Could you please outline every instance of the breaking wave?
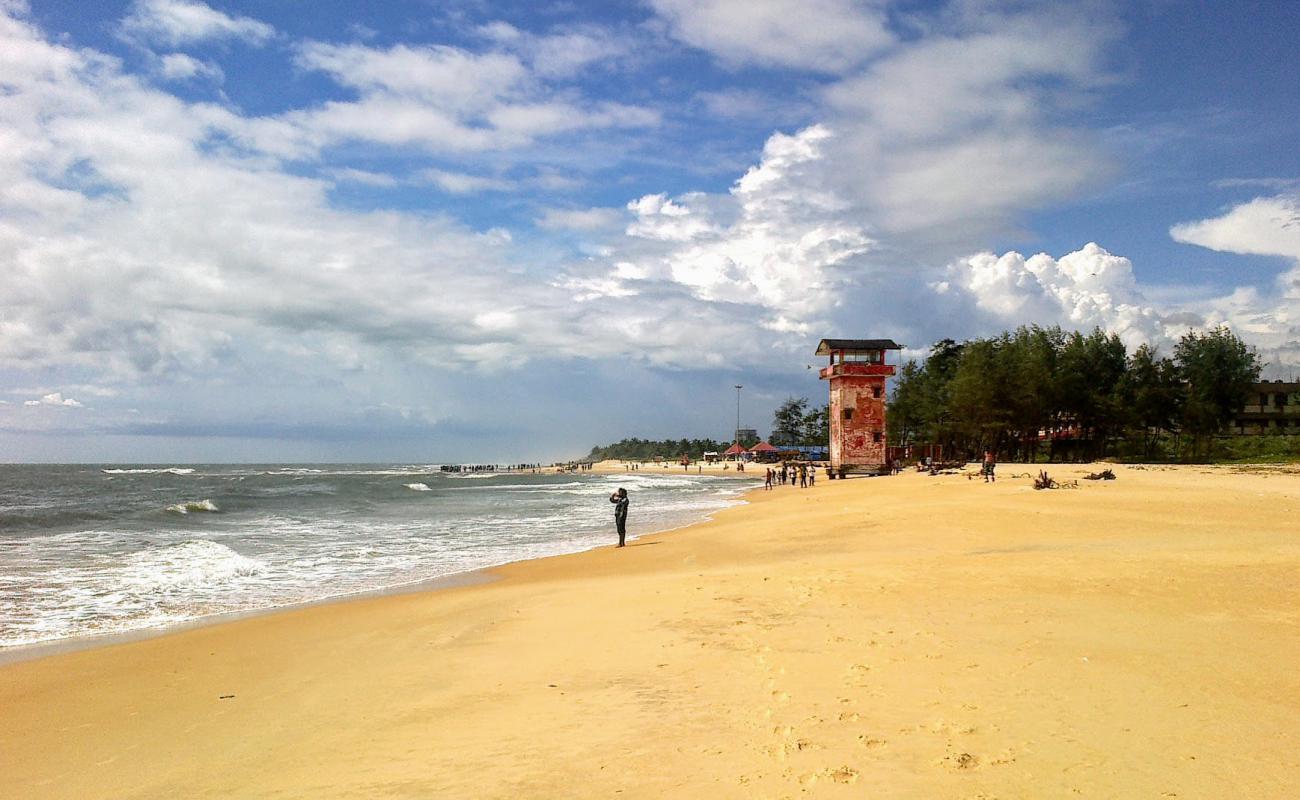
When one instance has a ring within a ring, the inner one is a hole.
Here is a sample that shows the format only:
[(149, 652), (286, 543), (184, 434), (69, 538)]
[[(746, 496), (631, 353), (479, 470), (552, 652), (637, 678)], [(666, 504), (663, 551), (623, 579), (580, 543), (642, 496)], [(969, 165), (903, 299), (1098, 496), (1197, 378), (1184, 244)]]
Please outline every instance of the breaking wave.
[(410, 490), (425, 492), (432, 490), (427, 484), (418, 482), (416, 483), (409, 483), (403, 485)]
[(117, 468), (100, 470), (105, 474), (113, 475), (134, 474), (160, 474), (167, 473), (177, 475), (188, 475), (195, 472), (194, 468), (189, 468), (169, 467), (171, 468), (133, 468), (125, 469)]
[(186, 514), (198, 512), (217, 512), (220, 510), (209, 498), (201, 501), (192, 501), (168, 506), (166, 510), (170, 512), (181, 514)]

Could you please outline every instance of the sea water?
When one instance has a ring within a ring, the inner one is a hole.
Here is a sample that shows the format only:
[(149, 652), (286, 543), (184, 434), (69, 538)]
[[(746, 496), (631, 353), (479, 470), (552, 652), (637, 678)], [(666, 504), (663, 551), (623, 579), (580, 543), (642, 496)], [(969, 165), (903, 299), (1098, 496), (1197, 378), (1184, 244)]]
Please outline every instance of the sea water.
[(165, 627), (210, 616), (267, 609), (418, 583), (513, 561), (579, 551), (614, 542), (612, 507), (607, 498), (618, 487), (627, 487), (631, 498), (630, 535), (668, 529), (703, 519), (712, 512), (741, 502), (738, 496), (755, 482), (654, 467), (642, 472), (613, 474), (447, 473), (435, 465), (375, 466), (164, 465), (147, 467), (0, 465), (0, 648)]

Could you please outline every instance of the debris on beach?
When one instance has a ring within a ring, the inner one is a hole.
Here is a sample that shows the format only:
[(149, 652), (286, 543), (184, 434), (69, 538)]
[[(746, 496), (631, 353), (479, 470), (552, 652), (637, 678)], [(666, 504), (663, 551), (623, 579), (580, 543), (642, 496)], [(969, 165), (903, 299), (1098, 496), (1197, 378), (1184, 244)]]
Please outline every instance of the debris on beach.
[(1045, 470), (1041, 470), (1037, 478), (1035, 478), (1033, 487), (1035, 490), (1052, 489), (1076, 489), (1080, 488), (1077, 480), (1062, 481), (1058, 481), (1050, 477)]
[(1085, 480), (1115, 480), (1116, 476), (1110, 468), (1100, 471), (1102, 472), (1089, 473), (1082, 478)]

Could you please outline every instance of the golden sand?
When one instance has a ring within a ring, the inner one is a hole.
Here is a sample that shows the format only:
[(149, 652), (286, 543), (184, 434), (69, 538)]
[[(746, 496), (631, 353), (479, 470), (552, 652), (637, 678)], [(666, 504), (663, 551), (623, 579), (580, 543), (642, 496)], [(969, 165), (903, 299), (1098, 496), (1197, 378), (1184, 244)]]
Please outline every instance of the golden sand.
[[(0, 667), (0, 798), (570, 798), (860, 797), (865, 798), (1285, 798), (1300, 795), (1300, 474), (1197, 468), (1115, 468), (1119, 480), (1035, 493), (1023, 467), (1002, 464), (998, 483), (910, 474), (754, 492), (750, 505), (725, 512), (712, 522), (615, 548), (509, 566), (490, 584), (299, 609)], [(1077, 479), (1084, 469), (1048, 467), (1057, 479)]]

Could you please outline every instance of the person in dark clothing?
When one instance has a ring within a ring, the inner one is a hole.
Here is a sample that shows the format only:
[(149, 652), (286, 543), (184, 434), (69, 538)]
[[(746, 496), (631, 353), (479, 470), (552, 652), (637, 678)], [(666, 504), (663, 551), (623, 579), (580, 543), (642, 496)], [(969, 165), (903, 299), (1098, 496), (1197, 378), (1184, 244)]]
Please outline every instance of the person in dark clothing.
[(617, 547), (625, 547), (626, 525), (629, 503), (628, 493), (625, 488), (621, 487), (609, 497), (610, 503), (615, 504), (614, 515), (619, 542)]

